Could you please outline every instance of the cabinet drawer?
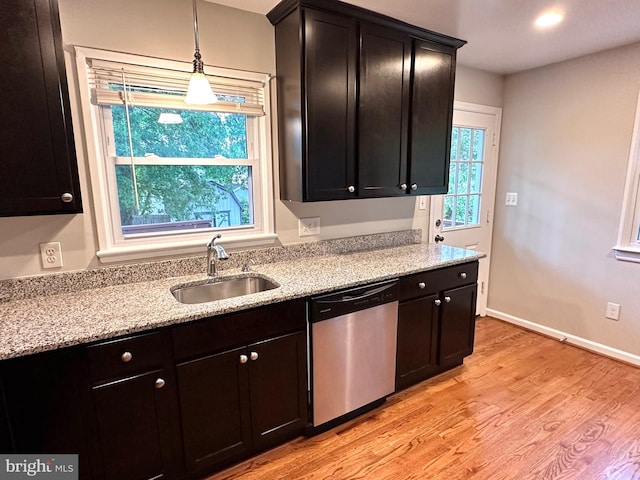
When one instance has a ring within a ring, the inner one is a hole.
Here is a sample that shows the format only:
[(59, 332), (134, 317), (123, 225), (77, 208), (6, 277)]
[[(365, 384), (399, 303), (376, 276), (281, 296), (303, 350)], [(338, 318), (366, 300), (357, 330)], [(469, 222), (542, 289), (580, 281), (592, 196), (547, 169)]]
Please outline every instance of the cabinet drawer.
[(90, 378), (92, 382), (126, 376), (147, 371), (151, 369), (160, 367), (162, 363), (162, 343), (159, 331), (150, 333), (124, 338), (93, 345), (87, 348), (87, 353), (89, 365)]
[(173, 327), (172, 333), (175, 360), (180, 361), (192, 359), (201, 355), (213, 353), (272, 337), (306, 329), (305, 301), (300, 299), (210, 318), (189, 324)]
[(477, 282), (478, 268), (478, 262), (476, 261), (434, 270), (427, 271), (400, 278), (399, 287), (400, 292), (399, 297), (400, 301), (408, 300), (414, 298), (439, 292), (445, 290), (474, 283)]

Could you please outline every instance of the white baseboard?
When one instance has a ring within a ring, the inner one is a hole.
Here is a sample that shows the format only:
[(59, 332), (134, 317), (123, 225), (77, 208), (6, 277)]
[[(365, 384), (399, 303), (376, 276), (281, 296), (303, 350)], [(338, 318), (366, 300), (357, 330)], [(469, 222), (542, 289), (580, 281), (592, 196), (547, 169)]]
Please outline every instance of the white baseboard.
[(503, 312), (488, 308), (487, 315), (522, 327), (527, 329), (558, 340), (559, 341), (577, 346), (586, 350), (636, 366), (640, 366), (640, 356), (620, 350), (598, 343), (564, 332), (517, 317)]

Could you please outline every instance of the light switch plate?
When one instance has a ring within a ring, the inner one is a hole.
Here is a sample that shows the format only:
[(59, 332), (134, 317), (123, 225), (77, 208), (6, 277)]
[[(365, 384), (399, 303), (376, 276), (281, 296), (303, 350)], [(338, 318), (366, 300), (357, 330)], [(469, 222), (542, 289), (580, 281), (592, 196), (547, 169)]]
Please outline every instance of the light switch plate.
[(610, 302), (607, 303), (606, 314), (606, 318), (608, 318), (614, 320), (619, 320), (619, 317), (621, 305)]
[(506, 195), (505, 201), (505, 205), (510, 206), (517, 206), (518, 202), (518, 193), (511, 192), (507, 192)]
[(320, 235), (320, 217), (310, 217), (308, 218), (299, 219), (299, 237), (305, 236)]

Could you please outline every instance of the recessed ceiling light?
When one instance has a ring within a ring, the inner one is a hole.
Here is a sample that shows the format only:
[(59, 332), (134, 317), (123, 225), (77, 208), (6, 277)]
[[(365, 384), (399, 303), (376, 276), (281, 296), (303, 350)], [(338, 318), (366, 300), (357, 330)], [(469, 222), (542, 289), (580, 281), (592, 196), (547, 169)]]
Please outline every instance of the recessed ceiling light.
[(555, 25), (559, 23), (563, 20), (564, 16), (563, 14), (556, 12), (552, 12), (541, 15), (537, 18), (534, 24), (539, 27), (549, 27)]

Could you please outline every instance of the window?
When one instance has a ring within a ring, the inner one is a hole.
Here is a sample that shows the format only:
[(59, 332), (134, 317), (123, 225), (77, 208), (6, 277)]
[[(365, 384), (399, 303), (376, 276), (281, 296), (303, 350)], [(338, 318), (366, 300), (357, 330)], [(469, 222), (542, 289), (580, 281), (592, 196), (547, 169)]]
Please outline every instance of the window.
[(472, 227), (480, 225), (481, 196), (484, 161), (485, 130), (458, 126), (453, 126), (452, 133), (448, 194), (443, 197), (443, 231), (458, 228)]
[(91, 180), (98, 227), (101, 261), (109, 261), (202, 250), (214, 232), (222, 231), (227, 242), (249, 245), (268, 243), (274, 241), (270, 156), (268, 75), (207, 67), (207, 75), (219, 100), (213, 105), (189, 105), (184, 102), (191, 68), (189, 64), (82, 48), (76, 48), (81, 98), (89, 148)]
[(640, 263), (640, 97), (639, 95), (636, 111), (634, 130), (630, 153), (623, 200), (623, 206), (618, 234), (617, 244), (614, 248), (616, 258), (620, 260), (629, 261)]

